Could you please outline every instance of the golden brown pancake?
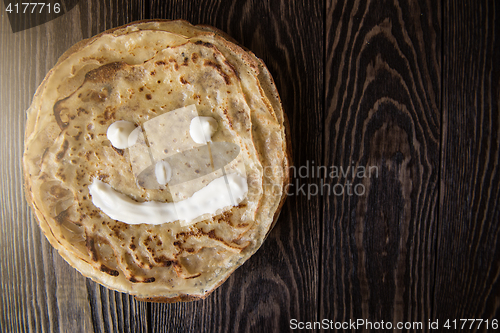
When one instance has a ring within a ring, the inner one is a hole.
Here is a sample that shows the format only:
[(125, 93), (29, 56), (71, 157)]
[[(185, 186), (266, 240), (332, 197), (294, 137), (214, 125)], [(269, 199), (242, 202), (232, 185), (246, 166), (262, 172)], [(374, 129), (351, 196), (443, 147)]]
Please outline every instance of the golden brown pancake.
[[(107, 31), (77, 44), (64, 53), (37, 90), (27, 116), (24, 162), (26, 196), (46, 237), (66, 261), (84, 275), (112, 289), (134, 295), (141, 300), (171, 302), (204, 298), (225, 280), (259, 248), (276, 221), (285, 197), (284, 187), (288, 184), (289, 147), (285, 137), (285, 117), (273, 80), (262, 61), (230, 40), (216, 29), (204, 26), (193, 26), (184, 21), (150, 21), (134, 23)], [(118, 219), (97, 204), (97, 195), (88, 190), (96, 181), (143, 208), (152, 203), (164, 207), (190, 200), (191, 208), (205, 207), (206, 203), (192, 206), (196, 194), (217, 179), (226, 179), (233, 173), (245, 179), (247, 190), (244, 196), (231, 204), (193, 219), (182, 219), (182, 214), (164, 223), (152, 224), (146, 214), (135, 224)], [(115, 148), (107, 135), (108, 128), (117, 121), (126, 121), (144, 132), (144, 137), (125, 149)], [(188, 132), (193, 110), (201, 117), (210, 117), (218, 124), (209, 144), (195, 144)], [(168, 160), (173, 170), (169, 183), (157, 185), (153, 167), (161, 160)]]

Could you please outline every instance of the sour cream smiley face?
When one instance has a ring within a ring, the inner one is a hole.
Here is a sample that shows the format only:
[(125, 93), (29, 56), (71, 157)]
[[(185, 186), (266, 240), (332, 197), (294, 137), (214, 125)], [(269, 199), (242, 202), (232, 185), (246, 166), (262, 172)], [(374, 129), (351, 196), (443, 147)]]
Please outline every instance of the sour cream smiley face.
[[(129, 224), (160, 224), (178, 221), (183, 225), (188, 225), (196, 222), (202, 217), (212, 216), (224, 209), (237, 205), (245, 199), (248, 189), (246, 175), (242, 172), (226, 173), (226, 166), (238, 156), (240, 149), (238, 145), (228, 142), (211, 142), (211, 138), (217, 130), (217, 121), (211, 117), (199, 117), (195, 105), (190, 105), (164, 114), (145, 122), (140, 128), (128, 121), (120, 120), (110, 125), (107, 131), (107, 136), (113, 146), (119, 149), (128, 149), (132, 168), (138, 184), (147, 189), (161, 189), (175, 193), (173, 202), (157, 202), (153, 201), (139, 202), (125, 194), (117, 191), (103, 181), (95, 179), (88, 188), (94, 205), (111, 218)], [(204, 184), (198, 181), (205, 176)], [(191, 193), (193, 186), (199, 189)], [(210, 177), (211, 181), (207, 182), (206, 177)]]

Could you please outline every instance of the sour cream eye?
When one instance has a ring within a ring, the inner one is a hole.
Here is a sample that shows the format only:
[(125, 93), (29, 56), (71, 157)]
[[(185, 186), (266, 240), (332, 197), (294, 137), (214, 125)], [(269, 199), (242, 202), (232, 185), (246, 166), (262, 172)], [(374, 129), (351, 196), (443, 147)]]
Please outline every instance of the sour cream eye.
[(106, 135), (108, 139), (111, 142), (112, 146), (118, 149), (124, 149), (129, 147), (129, 134), (137, 127), (132, 122), (120, 120), (115, 122), (108, 127)]
[(155, 166), (155, 174), (157, 181), (160, 185), (165, 185), (169, 182), (171, 178), (172, 170), (169, 163), (166, 161), (162, 160), (162, 161), (157, 162)]
[(190, 127), (190, 135), (194, 142), (201, 144), (207, 144), (207, 142), (211, 142), (211, 138), (216, 131), (218, 126), (216, 120), (211, 117), (207, 117), (199, 116), (195, 117), (191, 120)]

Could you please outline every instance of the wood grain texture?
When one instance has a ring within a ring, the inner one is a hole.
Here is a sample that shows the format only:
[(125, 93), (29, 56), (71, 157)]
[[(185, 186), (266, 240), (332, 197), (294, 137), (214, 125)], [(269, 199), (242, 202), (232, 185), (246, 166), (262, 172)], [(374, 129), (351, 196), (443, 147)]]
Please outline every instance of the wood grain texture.
[(324, 205), (320, 293), (321, 299), (319, 317), (342, 322), (360, 318), (372, 321), (426, 321), (432, 314), (439, 165), (440, 125), (441, 22), (439, 3), (432, 1), (327, 1), (326, 27), (325, 96), (326, 118), (325, 122), (324, 165), (352, 170), (346, 176), (325, 175), (326, 181), (337, 194), (344, 190), (343, 195), (330, 194)]
[(500, 319), (500, 135), (500, 7), (498, 1), (477, 1), (463, 2), (445, 1), (444, 11), (443, 40), (450, 41), (444, 44), (443, 81), (443, 120), (440, 212), (438, 233), (434, 316), (442, 320), (460, 318)]
[[(302, 196), (288, 197), (276, 226), (259, 251), (240, 268), (206, 300), (189, 304), (151, 304), (151, 325), (159, 332), (205, 331), (210, 332), (274, 332), (286, 330), (292, 317), (311, 321), (316, 319), (317, 312), (320, 197), (309, 198)], [(322, 137), (317, 134), (322, 132), (322, 81), (323, 9), (321, 1), (285, 1), (267, 0), (223, 1), (202, 0), (198, 1), (152, 1), (150, 12), (152, 18), (183, 18), (194, 24), (208, 24), (224, 31), (264, 60), (273, 76), (291, 124), (292, 142), (296, 166), (305, 164), (307, 160), (318, 160), (321, 156)]]

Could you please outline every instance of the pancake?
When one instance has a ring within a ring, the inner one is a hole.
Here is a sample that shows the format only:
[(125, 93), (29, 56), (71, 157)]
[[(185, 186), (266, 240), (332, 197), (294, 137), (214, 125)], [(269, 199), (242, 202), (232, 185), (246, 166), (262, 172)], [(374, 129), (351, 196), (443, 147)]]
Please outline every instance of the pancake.
[(26, 196), (47, 239), (66, 261), (85, 276), (109, 288), (134, 295), (139, 300), (161, 302), (189, 301), (204, 298), (224, 281), (260, 247), (276, 221), (285, 198), (285, 187), (288, 183), (289, 149), (286, 133), (286, 120), (274, 82), (263, 62), (251, 52), (243, 49), (222, 32), (208, 26), (194, 26), (185, 21), (137, 21), (125, 26), (109, 30), (77, 44), (64, 53), (39, 87), (28, 111), (25, 135), (24, 168)]

